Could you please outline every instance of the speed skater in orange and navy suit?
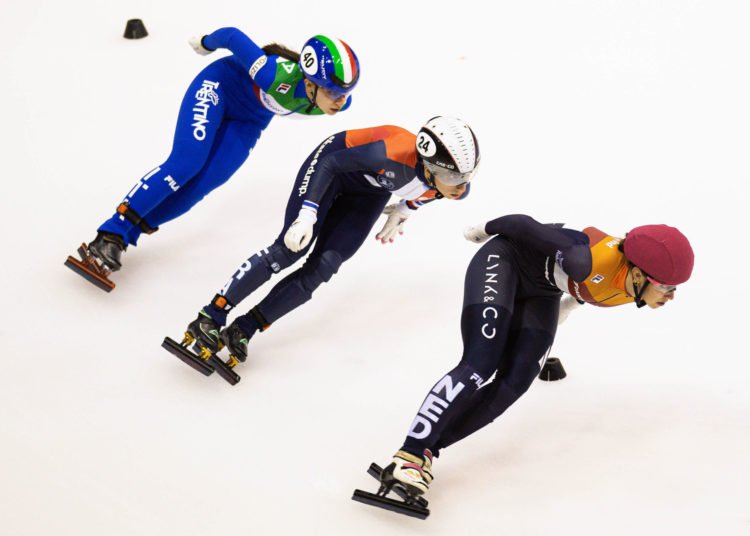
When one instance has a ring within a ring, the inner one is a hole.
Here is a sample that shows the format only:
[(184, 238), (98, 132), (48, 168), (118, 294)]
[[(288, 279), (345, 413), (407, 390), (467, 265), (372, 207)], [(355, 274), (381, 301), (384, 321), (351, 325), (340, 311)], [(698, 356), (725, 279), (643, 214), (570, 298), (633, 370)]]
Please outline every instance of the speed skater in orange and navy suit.
[[(529, 387), (539, 373), (553, 342), (558, 323), (575, 307), (584, 303), (605, 307), (634, 303), (639, 307), (659, 308), (674, 299), (676, 287), (688, 280), (692, 272), (694, 257), (689, 241), (678, 229), (665, 225), (647, 225), (634, 228), (622, 240), (590, 226), (580, 232), (556, 224), (543, 225), (526, 215), (508, 215), (465, 230), (466, 239), (479, 243), (493, 237), (474, 255), (466, 273), (461, 328), (464, 350), (460, 362), (433, 386), (421, 406), (402, 446), (381, 476), (384, 483), (399, 481), (414, 495), (426, 492), (432, 479), (432, 459), (440, 450), (457, 442), (490, 423), (512, 405)], [(494, 381), (486, 381), (496, 372)]]
[[(400, 127), (388, 125), (340, 132), (327, 138), (308, 157), (300, 168), (286, 208), (284, 225), (279, 235), (270, 245), (246, 259), (220, 291), (188, 326), (187, 333), (195, 339), (199, 349), (214, 354), (224, 345), (229, 350), (231, 367), (246, 359), (248, 342), (257, 331), (261, 331), (310, 299), (318, 286), (330, 280), (344, 262), (353, 256), (363, 243), (382, 212), (388, 215), (385, 225), (375, 237), (383, 243), (393, 242), (396, 236), (403, 233), (404, 222), (423, 205), (444, 198), (458, 200), (466, 197), (480, 160), (479, 145), (471, 128), (459, 118), (439, 116), (429, 120), (416, 135)], [(267, 296), (245, 314), (239, 316), (223, 331), (229, 312), (274, 275), (289, 268), (311, 250), (304, 264), (277, 283)], [(397, 203), (386, 206), (392, 194), (402, 199)]]

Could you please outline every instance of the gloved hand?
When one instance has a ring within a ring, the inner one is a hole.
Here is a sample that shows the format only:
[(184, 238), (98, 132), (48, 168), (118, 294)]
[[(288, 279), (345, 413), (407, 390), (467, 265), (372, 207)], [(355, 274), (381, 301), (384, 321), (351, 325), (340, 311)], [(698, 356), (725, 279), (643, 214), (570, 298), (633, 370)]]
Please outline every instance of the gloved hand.
[(583, 305), (575, 299), (572, 295), (567, 295), (566, 293), (560, 301), (560, 305), (558, 321), (558, 326), (562, 324), (568, 317), (571, 311)]
[(466, 240), (472, 241), (476, 243), (483, 243), (491, 237), (485, 230), (485, 222), (479, 225), (466, 227), (464, 230), (464, 236)]
[(313, 227), (317, 220), (317, 210), (306, 206), (303, 206), (300, 210), (297, 218), (288, 229), (284, 237), (284, 242), (287, 248), (294, 252), (299, 252), (308, 246), (313, 236)]
[(383, 211), (388, 217), (382, 229), (376, 236), (376, 240), (380, 240), (382, 244), (393, 243), (397, 234), (403, 234), (403, 225), (410, 215), (411, 209), (408, 208), (405, 203), (386, 205)]
[(211, 50), (204, 47), (202, 43), (202, 37), (198, 37), (192, 36), (188, 42), (195, 52), (200, 55), (205, 56), (215, 51)]

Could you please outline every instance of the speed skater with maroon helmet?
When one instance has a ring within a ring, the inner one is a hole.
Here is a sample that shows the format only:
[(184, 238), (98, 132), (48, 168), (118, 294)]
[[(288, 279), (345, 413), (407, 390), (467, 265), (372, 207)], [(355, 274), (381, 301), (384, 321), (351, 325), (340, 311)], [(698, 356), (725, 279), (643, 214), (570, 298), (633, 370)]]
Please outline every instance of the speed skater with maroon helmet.
[(640, 226), (631, 230), (626, 236), (621, 245), (621, 249), (627, 260), (643, 274), (644, 280), (641, 284), (634, 280), (635, 300), (638, 307), (645, 305), (642, 296), (649, 284), (655, 286), (659, 292), (666, 294), (674, 291), (678, 285), (685, 283), (691, 276), (694, 264), (694, 253), (689, 241), (677, 228), (662, 224)]

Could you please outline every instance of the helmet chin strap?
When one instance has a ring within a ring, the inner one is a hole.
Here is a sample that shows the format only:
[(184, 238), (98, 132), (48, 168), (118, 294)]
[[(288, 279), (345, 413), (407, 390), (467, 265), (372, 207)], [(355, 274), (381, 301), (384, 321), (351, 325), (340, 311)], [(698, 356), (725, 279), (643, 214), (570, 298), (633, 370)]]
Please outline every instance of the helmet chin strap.
[(434, 175), (433, 175), (427, 171), (422, 160), (420, 158), (419, 163), (421, 167), (421, 175), (430, 187), (435, 189), (437, 193), (436, 196), (437, 199), (440, 199), (444, 197), (442, 193), (438, 190), (434, 179)]
[(311, 112), (316, 108), (318, 107), (316, 103), (317, 95), (319, 87), (317, 84), (314, 84), (314, 88), (311, 99), (308, 95), (308, 99), (310, 103), (310, 104), (307, 108), (305, 113), (309, 114)]
[(422, 159), (420, 158), (419, 162), (421, 169), (421, 175), (430, 187), (435, 187), (435, 184), (433, 175), (428, 173), (428, 172), (425, 167)]
[(648, 278), (646, 280), (642, 287), (639, 288), (639, 285), (633, 280), (634, 294), (635, 292), (634, 298), (637, 308), (641, 308), (646, 305), (646, 302), (642, 300), (642, 296), (649, 284)]

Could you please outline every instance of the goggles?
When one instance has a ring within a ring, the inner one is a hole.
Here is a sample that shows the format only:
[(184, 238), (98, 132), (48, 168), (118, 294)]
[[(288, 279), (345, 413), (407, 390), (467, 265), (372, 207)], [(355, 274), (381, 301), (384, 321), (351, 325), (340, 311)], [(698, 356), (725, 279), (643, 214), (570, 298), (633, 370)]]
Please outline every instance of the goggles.
[(476, 168), (469, 172), (461, 173), (457, 171), (449, 170), (426, 161), (422, 161), (425, 168), (433, 177), (450, 186), (456, 186), (468, 183), (471, 181), (476, 171)]
[(661, 283), (649, 276), (646, 276), (647, 280), (649, 281), (652, 286), (656, 287), (657, 290), (662, 293), (665, 294), (676, 291), (677, 286), (673, 285), (669, 285)]
[(336, 87), (341, 89), (327, 88), (320, 86), (326, 95), (333, 100), (338, 100), (349, 95), (358, 81), (359, 75), (359, 71), (358, 69), (352, 81), (348, 83), (345, 82), (335, 75), (335, 73), (330, 73), (330, 79)]
[(320, 87), (320, 90), (329, 98), (334, 101), (336, 101), (342, 98), (347, 98), (351, 91), (343, 90), (339, 91), (326, 88)]

